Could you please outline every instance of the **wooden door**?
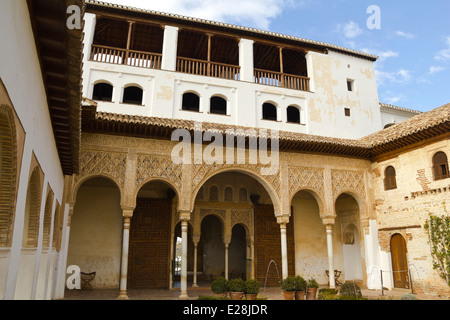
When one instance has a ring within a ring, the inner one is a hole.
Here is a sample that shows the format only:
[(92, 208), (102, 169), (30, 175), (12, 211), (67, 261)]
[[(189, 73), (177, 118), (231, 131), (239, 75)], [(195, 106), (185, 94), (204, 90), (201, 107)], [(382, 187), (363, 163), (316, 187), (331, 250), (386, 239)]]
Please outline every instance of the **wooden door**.
[(394, 287), (399, 288), (405, 288), (409, 289), (407, 255), (406, 242), (402, 235), (398, 234), (391, 237), (391, 252), (393, 273)]
[[(280, 285), (279, 281), (282, 279), (281, 242), (281, 236), (280, 227), (274, 215), (274, 210), (272, 205), (255, 205), (254, 209), (255, 241), (255, 275), (257, 280), (264, 286), (267, 277), (267, 287), (276, 286)], [(293, 275), (295, 271), (295, 253), (294, 248), (295, 242), (294, 238), (293, 217), (291, 216), (290, 222), (287, 227), (287, 240), (288, 262), (288, 270), (289, 276)]]
[(168, 288), (170, 267), (169, 262), (170, 249), (171, 201), (160, 199), (138, 199), (136, 208), (133, 217), (131, 221), (128, 272), (128, 288)]

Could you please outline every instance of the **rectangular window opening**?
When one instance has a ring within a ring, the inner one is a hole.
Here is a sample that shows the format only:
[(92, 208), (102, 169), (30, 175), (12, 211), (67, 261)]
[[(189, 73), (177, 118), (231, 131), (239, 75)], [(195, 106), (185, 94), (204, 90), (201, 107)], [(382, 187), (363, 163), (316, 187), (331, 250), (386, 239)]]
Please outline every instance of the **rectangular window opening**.
[(347, 88), (349, 92), (353, 92), (354, 90), (354, 80), (347, 79)]
[(346, 117), (350, 117), (351, 116), (351, 112), (349, 108), (345, 108), (345, 115)]

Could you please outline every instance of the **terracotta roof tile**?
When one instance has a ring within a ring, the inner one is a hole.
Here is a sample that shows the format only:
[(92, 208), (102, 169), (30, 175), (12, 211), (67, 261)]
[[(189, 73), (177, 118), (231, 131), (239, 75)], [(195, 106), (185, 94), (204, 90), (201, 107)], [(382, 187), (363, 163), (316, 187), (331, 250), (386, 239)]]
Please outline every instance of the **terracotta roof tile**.
[[(341, 154), (356, 155), (364, 157), (394, 150), (399, 147), (406, 146), (412, 143), (450, 132), (450, 103), (431, 111), (419, 114), (398, 124), (358, 140), (354, 139), (345, 139), (282, 131), (278, 131), (280, 142), (297, 150), (305, 150), (309, 151), (326, 150)], [(165, 134), (170, 136), (170, 130), (185, 129), (191, 132), (198, 129), (195, 122), (191, 120), (161, 118), (118, 114), (103, 112), (95, 112), (96, 104), (89, 100), (85, 100), (85, 113), (87, 118), (84, 122), (111, 123), (127, 124), (133, 126), (159, 128), (166, 129)], [(255, 128), (222, 124), (217, 123), (203, 122), (201, 126), (203, 132), (210, 130), (226, 134), (228, 130), (234, 130), (236, 136), (243, 135), (247, 137), (261, 137), (268, 133), (270, 139), (270, 132)], [(320, 147), (311, 148), (312, 144)], [(113, 126), (114, 130), (121, 126)]]
[(407, 120), (363, 138), (359, 140), (368, 143), (373, 147), (388, 143), (417, 133), (450, 121), (450, 103), (425, 113), (419, 114)]
[[(189, 120), (163, 118), (138, 116), (118, 114), (102, 112), (97, 112), (96, 117), (97, 120), (118, 122), (122, 123), (135, 124), (163, 127), (171, 129), (185, 129), (190, 131), (194, 131), (196, 122)], [(306, 134), (283, 131), (278, 131), (280, 140), (283, 141), (304, 142), (311, 143), (320, 143), (338, 145), (350, 147), (366, 148), (371, 146), (366, 142), (356, 140), (327, 137)], [(219, 132), (226, 135), (227, 130), (234, 130), (237, 136), (242, 133), (248, 137), (265, 137), (263, 129), (215, 123), (207, 122), (201, 122), (202, 132), (210, 131)], [(267, 130), (268, 134), (270, 138), (270, 130)]]

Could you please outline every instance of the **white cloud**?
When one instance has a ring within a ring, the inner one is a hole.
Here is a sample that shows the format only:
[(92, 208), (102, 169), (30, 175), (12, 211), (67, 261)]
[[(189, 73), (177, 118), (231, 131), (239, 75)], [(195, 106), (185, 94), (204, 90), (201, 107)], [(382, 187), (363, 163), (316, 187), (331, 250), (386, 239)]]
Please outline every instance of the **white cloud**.
[(350, 21), (344, 25), (340, 24), (337, 25), (336, 31), (339, 33), (343, 32), (345, 37), (351, 39), (353, 39), (357, 37), (362, 34), (363, 34), (363, 30), (360, 28), (359, 24), (353, 21)]
[(267, 0), (263, 1), (257, 0), (204, 0), (200, 1), (194, 0), (166, 0), (162, 1), (158, 0), (108, 0), (108, 2), (157, 11), (176, 14), (209, 20), (242, 25), (269, 30), (271, 21), (280, 15), (288, 7), (306, 4), (308, 0), (303, 0), (299, 2), (290, 0)]
[(369, 53), (375, 55), (379, 57), (377, 61), (377, 62), (381, 63), (388, 59), (388, 58), (397, 57), (399, 56), (399, 53), (395, 52), (391, 50), (382, 51), (365, 48), (362, 48), (361, 51), (367, 53)]
[(409, 70), (401, 69), (400, 70), (391, 72), (382, 70), (377, 68), (375, 68), (375, 72), (377, 80), (378, 85), (381, 86), (385, 85), (387, 82), (396, 83), (405, 83), (411, 80), (412, 76), (411, 77), (411, 73)]
[(443, 61), (450, 61), (450, 36), (448, 36), (445, 41), (446, 47), (446, 48), (440, 51), (435, 57), (436, 60)]
[(404, 100), (405, 96), (403, 95), (399, 95), (397, 96), (392, 96), (386, 97), (384, 101), (385, 101), (389, 104), (394, 105), (403, 100)]
[(431, 66), (429, 69), (429, 74), (434, 74), (445, 70), (445, 68), (440, 66)]
[(382, 101), (388, 104), (395, 105), (402, 101), (403, 101), (407, 98), (406, 97), (404, 94), (396, 92), (394, 92), (391, 90), (387, 90), (384, 92), (379, 94)]
[(401, 31), (396, 31), (395, 34), (401, 37), (403, 37), (409, 39), (413, 39), (416, 37), (412, 34)]

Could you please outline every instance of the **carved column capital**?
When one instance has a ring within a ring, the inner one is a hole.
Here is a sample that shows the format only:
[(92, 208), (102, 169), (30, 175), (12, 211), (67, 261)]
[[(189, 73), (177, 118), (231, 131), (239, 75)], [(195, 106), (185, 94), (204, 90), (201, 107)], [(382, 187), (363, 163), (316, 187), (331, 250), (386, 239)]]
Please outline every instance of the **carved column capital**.
[(122, 207), (122, 214), (124, 218), (126, 218), (131, 219), (133, 216), (135, 208), (131, 207)]
[(225, 246), (228, 247), (231, 241), (231, 236), (232, 238), (231, 234), (227, 234), (229, 235), (224, 235), (223, 241)]
[(195, 246), (197, 246), (201, 238), (201, 235), (199, 234), (194, 234), (192, 238), (192, 240)]
[(276, 216), (277, 219), (277, 223), (281, 225), (285, 225), (286, 226), (289, 222), (289, 220), (290, 216), (288, 215), (279, 215), (281, 216)]
[(335, 222), (336, 217), (334, 216), (325, 216), (320, 218), (322, 218), (322, 220), (323, 224), (328, 227), (329, 226), (333, 227), (332, 226), (336, 223)]
[(190, 221), (192, 212), (188, 210), (178, 210), (179, 217), (182, 222), (186, 222)]

